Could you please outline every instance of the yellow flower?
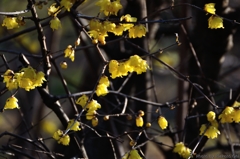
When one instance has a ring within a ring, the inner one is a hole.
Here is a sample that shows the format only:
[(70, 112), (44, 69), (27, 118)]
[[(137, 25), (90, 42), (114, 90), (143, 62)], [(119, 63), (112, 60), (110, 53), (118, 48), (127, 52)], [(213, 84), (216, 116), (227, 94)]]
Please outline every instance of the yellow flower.
[(118, 71), (118, 77), (127, 76), (130, 69), (129, 65), (128, 64), (124, 62), (120, 62), (119, 64)]
[(99, 109), (100, 107), (101, 109), (101, 105), (95, 100), (91, 100), (88, 104), (86, 108), (90, 111)]
[(137, 117), (136, 118), (136, 126), (138, 127), (142, 127), (144, 123), (143, 120), (144, 119), (140, 116), (139, 116)]
[(99, 1), (95, 3), (97, 4), (95, 5), (100, 6), (100, 11), (104, 13), (107, 16), (113, 15), (117, 15), (118, 12), (122, 7), (121, 3), (120, 5), (120, 0), (113, 1), (107, 0), (99, 0)]
[(229, 123), (233, 122), (233, 117), (235, 109), (232, 107), (227, 106), (219, 116), (218, 119), (220, 119), (220, 122), (223, 123)]
[(69, 135), (64, 135), (62, 131), (60, 130), (56, 131), (53, 135), (53, 138), (58, 141), (58, 144), (61, 144), (66, 146), (69, 145), (70, 139)]
[(33, 80), (34, 85), (33, 83), (34, 88), (35, 87), (39, 87), (42, 86), (43, 82), (46, 81), (45, 76), (45, 74), (41, 71), (40, 71), (36, 74), (36, 78), (34, 79)]
[(66, 61), (63, 61), (60, 63), (60, 67), (63, 69), (67, 69), (68, 66)]
[(69, 135), (65, 135), (63, 136), (59, 139), (58, 143), (64, 145), (64, 146), (68, 146), (70, 142), (70, 138)]
[(118, 71), (119, 65), (118, 61), (114, 60), (111, 60), (109, 64), (109, 73), (111, 74), (111, 78), (116, 79), (114, 78), (118, 77)]
[(207, 115), (207, 119), (208, 121), (212, 121), (215, 120), (216, 115), (215, 112), (211, 111), (209, 111)]
[(60, 28), (61, 28), (61, 22), (57, 17), (53, 17), (51, 21), (50, 22), (50, 27), (54, 30), (52, 31), (57, 30)]
[(168, 121), (164, 118), (166, 117), (160, 116), (158, 119), (158, 125), (159, 125), (161, 129), (166, 129), (168, 125)]
[(102, 24), (99, 20), (95, 19), (93, 19), (89, 21), (89, 29), (92, 30), (99, 31), (102, 26)]
[(108, 88), (110, 85), (110, 84), (109, 80), (107, 76), (102, 76), (99, 81), (99, 84), (103, 84), (107, 86)]
[(69, 120), (67, 128), (68, 129), (75, 131), (78, 131), (82, 129), (79, 128), (80, 124), (78, 121), (72, 119), (70, 120)]
[(208, 28), (213, 29), (224, 28), (223, 23), (223, 19), (220, 17), (213, 15), (208, 19)]
[(209, 4), (205, 4), (204, 9), (206, 12), (213, 14), (215, 14), (216, 9), (215, 8), (215, 3), (207, 3)]
[(4, 73), (3, 78), (3, 83), (6, 83), (6, 86), (8, 89), (9, 90), (17, 89), (18, 88), (18, 84), (17, 81), (14, 76), (14, 72), (11, 70), (9, 69)]
[(191, 149), (188, 148), (181, 142), (177, 143), (176, 143), (173, 150), (174, 153), (178, 153), (179, 155), (186, 159), (190, 157), (191, 153)]
[(240, 107), (240, 103), (237, 101), (235, 101), (233, 105), (233, 107), (237, 108)]
[(56, 17), (57, 15), (61, 10), (60, 11), (60, 6), (56, 7), (57, 5), (58, 4), (54, 3), (48, 8), (48, 14), (49, 16), (53, 16)]
[(86, 114), (86, 119), (88, 120), (92, 120), (95, 116), (97, 114), (95, 110), (88, 110)]
[(92, 126), (94, 127), (98, 125), (98, 118), (97, 117), (93, 117), (92, 120)]
[(15, 77), (19, 87), (22, 88), (23, 88), (27, 91), (30, 91), (31, 89), (35, 89), (35, 87), (43, 86), (42, 85), (42, 83), (47, 80), (45, 78), (44, 76), (46, 75), (44, 73), (40, 71), (38, 72), (30, 66), (29, 66), (25, 68), (22, 68), (19, 73), (15, 73), (14, 77)]
[(104, 95), (108, 94), (109, 91), (108, 90), (106, 85), (104, 84), (98, 84), (96, 91), (97, 96), (106, 96)]
[(137, 55), (133, 55), (135, 56), (132, 56), (129, 58), (130, 59), (126, 61), (126, 63), (129, 67), (128, 70), (129, 68), (129, 72), (133, 72), (134, 70), (137, 74), (141, 74), (142, 72), (146, 72), (146, 71), (149, 67), (147, 64), (147, 62)]
[(134, 26), (129, 29), (129, 38), (138, 38), (136, 37), (141, 38), (143, 36), (145, 36), (147, 31), (144, 25), (140, 24), (135, 26)]
[[(137, 22), (137, 18), (135, 17), (131, 17), (131, 15), (129, 14), (127, 14), (123, 16), (120, 18), (120, 21), (131, 22)], [(124, 30), (124, 31), (128, 30), (134, 26), (134, 24), (128, 23), (122, 23), (124, 24), (120, 24), (123, 26)]]
[(121, 159), (142, 159), (142, 158), (139, 154), (137, 150), (134, 149), (129, 152), (130, 153), (125, 154), (123, 158)]
[(85, 94), (83, 95), (77, 99), (76, 104), (83, 106), (82, 107), (86, 106), (88, 100), (88, 96), (86, 96)]
[(111, 32), (115, 34), (113, 35), (120, 36), (122, 35), (124, 30), (124, 26), (122, 25), (116, 25), (116, 26)]
[(68, 11), (70, 11), (70, 9), (73, 5), (75, 2), (75, 0), (61, 0), (60, 5), (66, 9)]
[(19, 23), (17, 22), (17, 18), (15, 17), (8, 17), (6, 16), (3, 21), (2, 27), (3, 26), (7, 27), (7, 29), (12, 29), (19, 28)]
[(218, 127), (216, 127), (212, 125), (211, 125), (207, 128), (206, 124), (202, 124), (200, 130), (200, 134), (201, 136), (204, 132), (204, 136), (208, 136), (207, 137), (212, 139), (217, 138), (220, 133), (220, 131), (216, 128)]
[(237, 123), (239, 123), (240, 121), (240, 109), (235, 109), (234, 113), (233, 114), (233, 121)]
[(16, 99), (13, 95), (12, 97), (9, 97), (6, 101), (4, 108), (5, 109), (15, 109), (15, 108), (19, 109), (18, 103), (16, 102), (18, 102), (17, 97)]
[(74, 58), (75, 54), (75, 51), (73, 47), (71, 46), (73, 45), (68, 45), (64, 52), (65, 56), (63, 57), (68, 57), (72, 60), (70, 61), (74, 61), (75, 57)]

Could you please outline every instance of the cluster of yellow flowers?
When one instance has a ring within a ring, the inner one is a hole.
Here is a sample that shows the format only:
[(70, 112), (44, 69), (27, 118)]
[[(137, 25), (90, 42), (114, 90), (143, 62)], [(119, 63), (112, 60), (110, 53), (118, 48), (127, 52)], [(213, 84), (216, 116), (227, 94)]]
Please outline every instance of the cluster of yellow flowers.
[(207, 115), (207, 119), (210, 123), (210, 125), (204, 124), (201, 125), (200, 131), (200, 135), (202, 135), (207, 136), (207, 137), (212, 139), (217, 138), (220, 133), (220, 131), (218, 129), (218, 123), (216, 119), (215, 120), (216, 116), (215, 112), (211, 111), (209, 111)]
[(115, 79), (117, 77), (127, 76), (129, 71), (129, 73), (136, 72), (138, 74), (140, 74), (147, 71), (146, 70), (150, 67), (147, 64), (147, 62), (137, 55), (133, 55), (135, 56), (131, 56), (127, 61), (123, 62), (119, 62), (115, 60), (111, 60), (109, 64), (109, 71), (111, 74), (111, 78)]
[(218, 118), (219, 118), (221, 123), (233, 123), (231, 122), (239, 123), (240, 121), (240, 103), (236, 101), (235, 101), (233, 105), (234, 106), (227, 106), (219, 116)]
[(22, 68), (18, 73), (14, 73), (13, 71), (9, 69), (4, 73), (3, 78), (4, 78), (3, 82), (6, 83), (6, 86), (8, 89), (9, 90), (17, 89), (18, 87), (21, 88), (26, 89), (24, 90), (28, 91), (32, 89), (34, 89), (37, 87), (42, 86), (42, 83), (47, 80), (44, 77), (44, 73), (40, 71), (38, 72), (30, 66), (29, 66), (25, 68)]
[(88, 97), (85, 95), (83, 95), (77, 99), (76, 104), (81, 105), (83, 109), (84, 108), (87, 112), (86, 115), (86, 119), (88, 120), (92, 120), (92, 124), (93, 126), (97, 126), (98, 124), (98, 118), (96, 116), (97, 112), (95, 111), (100, 108), (101, 108), (101, 106), (97, 101), (92, 99), (89, 103), (87, 103), (88, 101)]
[(113, 15), (117, 15), (118, 12), (121, 8), (122, 10), (122, 4), (121, 6), (120, 0), (99, 0), (99, 1), (95, 3), (97, 4), (95, 5), (100, 6), (100, 11), (104, 13), (107, 16)]
[(132, 150), (128, 153), (125, 154), (122, 159), (142, 159), (142, 158), (139, 154), (137, 150), (134, 149)]
[(158, 124), (161, 129), (163, 129), (163, 130), (167, 128), (168, 124), (168, 122), (165, 117), (161, 116), (158, 118)]
[(122, 23), (116, 24), (109, 21), (104, 21), (102, 22), (96, 19), (94, 19), (90, 20), (89, 25), (89, 27), (90, 31), (88, 32), (90, 36), (93, 40), (91, 41), (95, 44), (97, 44), (99, 42), (103, 45), (107, 44), (106, 43), (105, 39), (108, 35), (108, 32), (112, 33), (117, 36), (121, 36), (125, 30), (129, 32), (129, 38), (140, 38), (145, 35), (147, 31), (144, 25), (140, 24), (135, 25), (131, 23), (133, 23), (137, 22), (137, 18), (133, 17), (130, 17), (132, 16), (128, 14), (123, 16), (119, 20), (126, 23)]
[(99, 82), (97, 86), (96, 92), (97, 96), (103, 96), (107, 94), (108, 92), (107, 86), (108, 88), (110, 86), (110, 82), (107, 76), (102, 76), (100, 80), (99, 81)]
[(224, 28), (223, 23), (223, 19), (220, 17), (216, 15), (215, 14), (216, 9), (215, 8), (215, 3), (207, 3), (209, 4), (205, 4), (204, 9), (206, 12), (212, 14), (210, 18), (208, 20), (208, 28), (213, 29)]
[(178, 142), (180, 143), (176, 143), (174, 148), (173, 151), (173, 152), (177, 153), (182, 157), (185, 159), (189, 158), (191, 154), (191, 149), (189, 149), (189, 148), (185, 146), (183, 142)]
[(62, 130), (58, 129), (60, 130), (58, 130), (53, 134), (53, 138), (58, 141), (58, 143), (66, 146), (69, 145), (70, 141), (70, 138), (68, 134), (64, 134)]
[[(64, 134), (62, 130), (60, 130), (60, 129), (56, 131), (53, 135), (53, 139), (57, 140), (59, 144), (65, 145), (65, 146), (69, 145), (70, 141), (70, 138), (68, 134)], [(75, 119), (70, 119), (72, 120), (69, 120), (67, 128), (68, 131), (68, 129), (74, 131), (80, 131), (81, 129), (79, 128), (80, 124), (79, 122), (74, 120)]]

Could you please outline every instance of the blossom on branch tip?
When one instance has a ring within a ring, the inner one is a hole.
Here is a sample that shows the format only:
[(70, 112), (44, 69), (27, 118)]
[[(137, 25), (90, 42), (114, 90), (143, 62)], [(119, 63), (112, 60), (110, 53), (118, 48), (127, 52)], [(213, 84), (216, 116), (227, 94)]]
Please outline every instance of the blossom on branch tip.
[(163, 129), (163, 130), (167, 128), (168, 124), (168, 122), (165, 117), (161, 116), (158, 118), (158, 124), (161, 129)]
[(189, 148), (185, 146), (183, 142), (178, 142), (180, 143), (176, 143), (173, 150), (174, 153), (177, 153), (185, 159), (189, 158), (191, 154), (191, 149), (189, 149)]
[(18, 100), (18, 99), (13, 96), (9, 97), (6, 101), (4, 108), (4, 110), (9, 109), (15, 109), (15, 108), (19, 109), (18, 102), (17, 104)]
[(75, 51), (73, 47), (71, 46), (73, 45), (68, 45), (66, 49), (64, 51), (64, 57), (68, 57), (72, 60), (70, 61), (74, 61), (75, 57)]
[(233, 117), (235, 109), (232, 107), (227, 106), (223, 111), (218, 117), (219, 120), (220, 118), (220, 122), (223, 123), (232, 123), (233, 121)]
[(61, 10), (60, 11), (60, 6), (56, 6), (58, 5), (55, 3), (53, 3), (48, 9), (48, 14), (49, 16), (53, 16), (56, 17), (57, 15)]
[(137, 24), (139, 25), (136, 25), (132, 27), (128, 30), (129, 32), (129, 38), (138, 38), (136, 37), (140, 38), (141, 38), (141, 37), (146, 35), (147, 30), (145, 26), (141, 24)]
[(83, 95), (77, 99), (76, 104), (81, 105), (84, 109), (84, 106), (86, 106), (88, 100), (88, 96), (86, 96), (85, 94)]
[(69, 12), (71, 8), (75, 2), (77, 0), (61, 0), (60, 4), (61, 6), (62, 7), (63, 7)]
[(125, 154), (122, 159), (142, 159), (142, 158), (139, 154), (137, 150), (134, 149), (132, 150), (128, 153)]
[(67, 135), (64, 135), (63, 132), (64, 131), (58, 130), (53, 134), (53, 138), (58, 141), (58, 144), (61, 144), (66, 146), (69, 145), (70, 141), (70, 139), (69, 135), (65, 134)]
[(216, 9), (215, 8), (215, 3), (207, 3), (209, 4), (205, 4), (204, 9), (206, 12), (213, 14), (215, 14)]
[(212, 15), (208, 20), (208, 28), (213, 29), (224, 28), (223, 23), (223, 19), (222, 18), (218, 16)]
[(54, 30), (52, 31), (57, 30), (63, 26), (61, 26), (61, 22), (57, 17), (53, 17), (51, 21), (50, 22), (50, 27)]
[(98, 85), (97, 86), (96, 92), (97, 96), (103, 96), (107, 94), (108, 92), (107, 86), (108, 88), (110, 84), (110, 83), (107, 76), (102, 76), (99, 81)]
[(9, 70), (6, 71), (3, 76), (4, 78), (3, 82), (6, 83), (6, 88), (7, 86), (8, 90), (16, 89), (19, 87), (24, 89), (27, 91), (32, 90), (30, 89), (34, 89), (37, 87), (42, 86), (42, 83), (47, 80), (45, 78), (44, 76), (46, 75), (44, 73), (40, 71), (38, 72), (30, 66), (29, 66), (25, 68), (22, 68), (19, 72), (15, 73), (13, 71)]
[(215, 112), (211, 111), (209, 111), (207, 115), (207, 120), (211, 122), (211, 121), (215, 120), (216, 115)]
[(91, 121), (92, 122), (92, 126), (95, 127), (98, 125), (98, 118), (97, 117), (93, 117)]
[(79, 128), (80, 124), (78, 121), (72, 119), (68, 121), (68, 124), (67, 129), (69, 129), (74, 131), (78, 131), (82, 130)]
[(136, 126), (138, 127), (142, 127), (144, 123), (143, 120), (143, 118), (141, 116), (137, 116), (136, 119)]
[(121, 9), (122, 9), (122, 4), (121, 6), (120, 0), (110, 1), (112, 0), (98, 0), (98, 2), (96, 2), (96, 5), (100, 7), (100, 11), (104, 13), (106, 16), (115, 15), (117, 16), (118, 11)]
[(10, 17), (6, 16), (3, 21), (2, 26), (4, 26), (8, 29), (12, 29), (19, 28), (19, 23), (17, 22), (17, 18), (15, 17)]
[(216, 126), (211, 125), (208, 127), (207, 128), (206, 124), (202, 124), (200, 130), (200, 135), (202, 135), (206, 136), (211, 139), (217, 138), (220, 133), (220, 132)]

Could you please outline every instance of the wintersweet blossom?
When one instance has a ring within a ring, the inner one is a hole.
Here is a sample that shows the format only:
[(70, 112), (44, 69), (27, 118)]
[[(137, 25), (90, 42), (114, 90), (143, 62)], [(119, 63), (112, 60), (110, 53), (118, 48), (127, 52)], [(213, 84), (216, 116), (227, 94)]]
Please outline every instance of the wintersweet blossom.
[(215, 3), (207, 3), (209, 4), (205, 4), (204, 9), (206, 12), (213, 14), (215, 14), (216, 9), (215, 8)]
[(53, 17), (51, 21), (50, 22), (50, 27), (54, 30), (52, 31), (57, 30), (63, 26), (61, 26), (61, 22), (57, 17)]
[(83, 95), (77, 99), (76, 104), (80, 105), (84, 108), (86, 105), (88, 100), (88, 96), (86, 96), (85, 94)]
[(99, 81), (98, 85), (97, 86), (96, 92), (97, 96), (103, 96), (107, 94), (108, 92), (107, 86), (108, 88), (110, 84), (110, 83), (107, 76), (102, 76)]
[(71, 7), (72, 7), (76, 0), (61, 0), (60, 4), (62, 8), (63, 7), (68, 11), (70, 11)]
[(68, 45), (66, 49), (64, 51), (64, 57), (68, 57), (72, 60), (70, 61), (74, 61), (75, 57), (75, 51), (73, 47), (71, 46), (73, 45)]
[(142, 127), (144, 123), (143, 120), (143, 118), (141, 116), (137, 116), (136, 119), (136, 126), (138, 127)]
[(212, 15), (208, 20), (208, 28), (213, 29), (224, 28), (223, 23), (223, 19), (222, 18), (218, 16)]
[(109, 71), (111, 75), (111, 79), (112, 77), (113, 79), (117, 77), (127, 76), (129, 72), (130, 73), (135, 72), (138, 74), (142, 74), (140, 73), (146, 72), (146, 70), (150, 67), (147, 64), (147, 62), (137, 55), (133, 55), (135, 56), (131, 56), (127, 61), (123, 62), (119, 62), (115, 60), (111, 60), (109, 64)]
[(208, 121), (212, 121), (215, 120), (216, 116), (215, 112), (211, 111), (209, 111), (207, 115), (207, 119)]
[(146, 35), (147, 30), (145, 26), (141, 24), (137, 25), (136, 25), (132, 27), (128, 30), (129, 32), (129, 38), (138, 38), (136, 37), (140, 38)]
[(232, 107), (227, 106), (219, 116), (218, 119), (220, 119), (220, 122), (223, 123), (232, 123), (233, 122), (233, 118), (235, 109)]
[(8, 29), (12, 29), (19, 28), (19, 23), (17, 21), (17, 17), (10, 17), (6, 16), (3, 21), (2, 26), (4, 26)]
[(165, 117), (161, 116), (158, 118), (158, 124), (161, 129), (166, 129), (168, 125), (168, 122)]
[(6, 86), (9, 90), (16, 89), (19, 87), (24, 89), (27, 91), (29, 91), (36, 88), (37, 87), (42, 86), (43, 82), (46, 81), (45, 76), (44, 78), (45, 74), (44, 73), (40, 71), (38, 72), (30, 66), (23, 68), (18, 72), (14, 73), (12, 70), (8, 70), (4, 73), (3, 78), (4, 78), (3, 82), (6, 83)]
[(67, 128), (68, 129), (75, 131), (79, 131), (82, 129), (79, 128), (80, 124), (79, 122), (73, 119), (72, 119), (70, 120), (69, 120)]
[(176, 143), (173, 150), (174, 153), (178, 153), (179, 155), (185, 159), (189, 158), (191, 154), (191, 149), (187, 148), (184, 144), (183, 142), (178, 142), (180, 143)]
[(202, 135), (206, 136), (211, 139), (217, 138), (220, 133), (220, 132), (216, 126), (211, 125), (208, 127), (207, 128), (206, 124), (202, 124), (200, 130), (200, 135)]
[(4, 108), (4, 110), (9, 109), (15, 109), (15, 108), (19, 109), (18, 102), (17, 104), (18, 100), (18, 99), (13, 96), (9, 97), (6, 101)]
[(64, 131), (58, 130), (53, 134), (53, 138), (58, 141), (58, 144), (61, 144), (66, 146), (69, 145), (70, 141), (70, 139), (69, 135), (65, 134), (67, 135), (64, 135), (63, 132)]
[(92, 126), (95, 127), (98, 125), (98, 118), (97, 117), (93, 117), (91, 121), (92, 122)]
[(53, 3), (48, 9), (48, 14), (49, 16), (53, 16), (56, 17), (57, 15), (61, 10), (60, 11), (60, 6), (56, 6), (58, 5), (55, 3)]
[(137, 150), (134, 149), (132, 150), (128, 153), (126, 153), (122, 159), (142, 159), (142, 158), (139, 154)]
[(100, 7), (100, 11), (104, 13), (107, 16), (113, 15), (117, 15), (118, 12), (121, 8), (122, 10), (122, 4), (121, 6), (120, 0), (116, 0), (112, 1), (108, 0), (98, 0), (100, 1), (96, 2), (96, 5)]

